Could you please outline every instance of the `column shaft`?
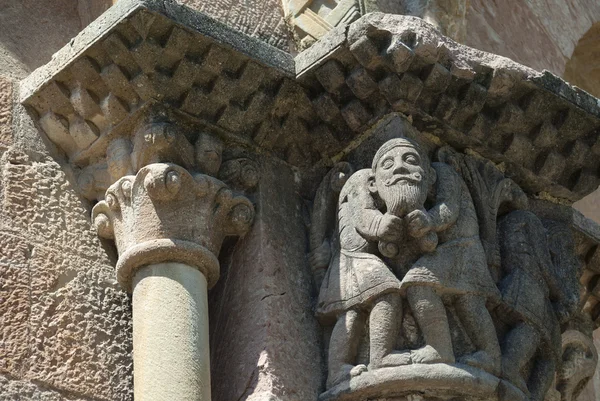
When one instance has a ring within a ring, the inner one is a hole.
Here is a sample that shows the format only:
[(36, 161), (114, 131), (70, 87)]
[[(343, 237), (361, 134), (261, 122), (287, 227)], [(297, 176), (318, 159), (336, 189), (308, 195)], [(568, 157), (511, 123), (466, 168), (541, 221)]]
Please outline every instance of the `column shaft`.
[(167, 400), (190, 401), (211, 401), (207, 291), (207, 281), (203, 274), (197, 269), (181, 263), (162, 263), (141, 267), (135, 275), (133, 282), (133, 330), (134, 374), (134, 397), (136, 401), (162, 401)]

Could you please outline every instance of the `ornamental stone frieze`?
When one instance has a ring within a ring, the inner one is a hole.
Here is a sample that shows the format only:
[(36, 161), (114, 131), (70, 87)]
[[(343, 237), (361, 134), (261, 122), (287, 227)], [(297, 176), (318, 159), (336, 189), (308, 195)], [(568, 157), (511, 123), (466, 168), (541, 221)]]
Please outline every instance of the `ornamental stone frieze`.
[(595, 98), (547, 72), (540, 73), (509, 60), (457, 44), (419, 18), (379, 13), (358, 17), (380, 2), (335, 2), (285, 1), (300, 41), (313, 46), (294, 57), (235, 31), (202, 14), (167, 0), (121, 0), (21, 84), (20, 98), (92, 207), (91, 219), (99, 235), (117, 246), (116, 277), (125, 291), (132, 292), (135, 400), (403, 400), (574, 400), (595, 371), (598, 356), (590, 336), (600, 323), (600, 228), (573, 211), (570, 205), (600, 185), (600, 102)]

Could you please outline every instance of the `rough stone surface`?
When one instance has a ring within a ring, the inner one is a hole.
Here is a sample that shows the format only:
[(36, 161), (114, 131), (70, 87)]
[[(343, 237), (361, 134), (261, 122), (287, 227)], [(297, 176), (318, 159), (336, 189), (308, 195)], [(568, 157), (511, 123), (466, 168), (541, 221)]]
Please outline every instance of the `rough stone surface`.
[[(22, 85), (21, 99), (38, 112), (39, 122), (53, 142), (65, 151), (73, 163), (82, 166), (102, 157), (114, 127), (124, 120), (134, 121), (158, 100), (181, 113), (181, 119), (204, 120), (245, 143), (265, 148), (294, 165), (305, 168), (319, 160), (336, 158), (362, 132), (388, 112), (400, 112), (412, 116), (415, 126), (458, 148), (469, 147), (498, 163), (502, 163), (519, 184), (531, 193), (549, 192), (552, 196), (574, 201), (593, 191), (599, 183), (598, 164), (595, 130), (600, 126), (598, 100), (549, 73), (539, 73), (509, 60), (464, 47), (443, 36), (418, 18), (373, 13), (350, 25), (345, 40), (331, 52), (322, 54), (341, 39), (338, 30), (331, 33), (335, 39), (327, 45), (299, 56), (298, 83), (289, 77), (290, 60), (282, 53), (234, 33), (204, 17), (170, 3), (127, 1), (118, 4), (75, 39), (73, 46), (62, 50), (60, 60), (31, 75)], [(257, 63), (214, 42), (221, 34), (230, 46), (248, 55), (253, 50)], [(177, 25), (156, 13), (166, 13), (184, 24)], [(195, 35), (199, 40), (191, 47), (185, 39)], [(291, 138), (285, 135), (289, 130), (297, 133)], [(117, 131), (130, 129), (123, 123)], [(65, 62), (76, 56), (76, 63)], [(114, 26), (108, 35), (106, 26)]]
[(25, 400), (30, 401), (89, 401), (96, 400), (96, 398), (90, 397), (81, 397), (69, 394), (65, 394), (43, 386), (26, 381), (19, 380), (0, 374), (0, 400), (3, 401)]
[(24, 153), (11, 149), (4, 154), (2, 170), (3, 194), (1, 230), (2, 256), (0, 263), (2, 267), (3, 321), (11, 325), (3, 325), (2, 344), (2, 371), (25, 381), (30, 380), (66, 393), (104, 400), (129, 399), (131, 390), (131, 325), (128, 300), (117, 286), (109, 259), (91, 230), (88, 215), (89, 211), (81, 202), (60, 166), (47, 160), (40, 162)]
[(295, 192), (295, 176), (288, 166), (264, 158), (261, 163), (256, 200), (258, 214), (253, 228), (233, 249), (229, 248), (230, 255), (224, 263), (223, 277), (210, 295), (211, 349), (213, 396), (214, 401), (245, 400), (259, 401), (275, 399), (283, 401), (316, 400), (322, 381), (320, 341), (317, 322), (312, 315), (312, 285), (304, 254), (306, 244), (302, 201)]
[(1, 152), (10, 146), (13, 140), (12, 136), (13, 126), (12, 128), (13, 100), (13, 82), (8, 78), (0, 76), (0, 152)]
[[(493, 277), (501, 266), (514, 276), (534, 265), (518, 261), (503, 266), (497, 254), (510, 255), (505, 249), (524, 245), (533, 253), (546, 241), (540, 230), (552, 233), (551, 257), (561, 265), (563, 288), (568, 288), (572, 244), (557, 241), (571, 238), (564, 225), (574, 225), (577, 256), (584, 262), (581, 280), (584, 311), (566, 325), (583, 336), (563, 336), (563, 363), (556, 389), (578, 390), (589, 379), (595, 359), (589, 343), (592, 328), (600, 323), (598, 229), (554, 203), (567, 203), (596, 188), (598, 101), (548, 74), (539, 74), (501, 58), (459, 46), (440, 37), (425, 25), (395, 16), (382, 25), (372, 21), (336, 29), (296, 60), (296, 72), (288, 56), (168, 2), (143, 1), (154, 11), (124, 21), (136, 2), (125, 0), (57, 55), (50, 67), (23, 85), (23, 93), (47, 89), (47, 97), (36, 104), (42, 127), (55, 129), (52, 142), (42, 139), (22, 107), (9, 107), (10, 131), (2, 121), (4, 96), (19, 89), (0, 80), (0, 145), (2, 180), (0, 191), (0, 399), (93, 400), (131, 399), (131, 337), (129, 301), (114, 282), (114, 248), (102, 246), (89, 229), (89, 204), (75, 193), (93, 201), (105, 198), (105, 190), (122, 175), (136, 172), (143, 164), (176, 160), (180, 166), (211, 170), (211, 164), (196, 160), (202, 130), (227, 140), (219, 178), (257, 204), (257, 225), (238, 243), (227, 239), (220, 257), (225, 275), (211, 295), (211, 329), (214, 400), (315, 400), (325, 384), (320, 351), (329, 346), (327, 329), (322, 340), (312, 312), (309, 267), (305, 257), (306, 231), (299, 192), (312, 200), (317, 180), (332, 163), (343, 159), (367, 168), (375, 151), (373, 125), (389, 112), (406, 114), (429, 151), (447, 143), (462, 151), (452, 166), (460, 171), (472, 195), (487, 263)], [(460, 37), (466, 24), (484, 27), (469, 38), (478, 46), (539, 69), (551, 67), (556, 73), (570, 51), (572, 76), (585, 75), (579, 54), (589, 54), (589, 46), (575, 47), (579, 37), (597, 20), (596, 3), (576, 0), (549, 5), (542, 1), (516, 5), (453, 1), (410, 1), (405, 4), (450, 35)], [(54, 2), (48, 16), (43, 14), (44, 3), (10, 2), (0, 29), (0, 72), (15, 80), (41, 64), (108, 3), (100, 0), (81, 0), (77, 3)], [(462, 392), (473, 368), (480, 385), (468, 395), (515, 400), (520, 391), (484, 371), (494, 370), (494, 362), (481, 368), (454, 367), (462, 373), (436, 371), (435, 363), (402, 372), (394, 368), (384, 375), (360, 375), (325, 396), (353, 399), (360, 394), (379, 397), (377, 386), (388, 389), (377, 401), (415, 401), (415, 396), (391, 395), (399, 383), (411, 387), (411, 379), (428, 376), (435, 401)], [(182, 2), (258, 39), (286, 49), (280, 5), (269, 2)], [(521, 223), (538, 229), (518, 244), (496, 237), (498, 216), (506, 212), (499, 202), (517, 186), (506, 177), (515, 179), (530, 195), (551, 201), (546, 208), (532, 208), (546, 226), (540, 229), (535, 217), (520, 217), (499, 227), (508, 233)], [(170, 151), (148, 152), (136, 140), (122, 148), (110, 144), (115, 138), (126, 139), (149, 114), (174, 122), (190, 143), (175, 138)], [(458, 323), (465, 314), (449, 304), (448, 317), (457, 356), (476, 349)], [(425, 342), (412, 315), (403, 326), (415, 350)], [(516, 366), (529, 358), (517, 340), (502, 350)], [(536, 349), (535, 333), (544, 332), (530, 319), (523, 319), (531, 333), (526, 350)], [(315, 1), (313, 9), (327, 17), (331, 2)], [(320, 229), (313, 223), (309, 231), (333, 232), (335, 221)], [(484, 155), (496, 164), (463, 162)], [(63, 160), (64, 151), (74, 164), (61, 166), (49, 159)], [(19, 48), (20, 36), (41, 38)], [(476, 197), (498, 201), (485, 210)], [(261, 179), (243, 172), (255, 169), (260, 159)], [(583, 393), (592, 401), (596, 379)], [(504, 307), (512, 286), (501, 287)], [(384, 7), (394, 3), (379, 0), (364, 3)], [(537, 283), (527, 291), (544, 292), (545, 285)], [(367, 362), (369, 352), (361, 345), (360, 359)], [(508, 193), (491, 191), (508, 182)], [(135, 156), (123, 164), (123, 154), (131, 150)], [(50, 76), (60, 76), (55, 83), (42, 87)], [(558, 400), (558, 390), (549, 393), (547, 401)], [(190, 47), (187, 34), (201, 38)], [(436, 392), (436, 387), (450, 386), (450, 392)], [(466, 3), (471, 3), (466, 20), (462, 17)], [(273, 155), (296, 167), (272, 160)], [(518, 373), (509, 378), (518, 386)], [(27, 17), (42, 23), (23, 23)], [(473, 10), (486, 6), (475, 18)], [(101, 36), (112, 28), (114, 36)], [(73, 66), (67, 64), (84, 53)]]
[(249, 36), (257, 38), (271, 45), (284, 50), (289, 50), (289, 34), (283, 16), (282, 3), (278, 0), (253, 0), (249, 1), (235, 0), (218, 0), (214, 1), (194, 0), (176, 0), (179, 2), (195, 10), (203, 12), (226, 24), (236, 30), (244, 33)]

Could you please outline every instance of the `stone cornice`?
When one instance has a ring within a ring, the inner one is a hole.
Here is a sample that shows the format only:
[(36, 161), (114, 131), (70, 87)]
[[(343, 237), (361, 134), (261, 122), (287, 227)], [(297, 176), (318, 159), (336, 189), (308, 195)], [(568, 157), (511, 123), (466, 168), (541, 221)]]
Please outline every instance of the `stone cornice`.
[(327, 165), (384, 115), (397, 111), (410, 117), (416, 127), (459, 149), (472, 149), (504, 167), (506, 173), (530, 194), (544, 192), (573, 202), (598, 187), (600, 163), (598, 133), (600, 114), (597, 99), (546, 72), (540, 73), (501, 57), (472, 49), (447, 39), (419, 18), (371, 13), (347, 27), (336, 28), (294, 60), (283, 52), (238, 33), (208, 17), (166, 0), (128, 0), (120, 2), (60, 51), (51, 63), (35, 71), (21, 84), (21, 101), (37, 114), (40, 125), (76, 166), (83, 167), (102, 162), (110, 139), (128, 134), (151, 107), (168, 119), (198, 126), (251, 147), (261, 148), (299, 168), (308, 168), (321, 160)]

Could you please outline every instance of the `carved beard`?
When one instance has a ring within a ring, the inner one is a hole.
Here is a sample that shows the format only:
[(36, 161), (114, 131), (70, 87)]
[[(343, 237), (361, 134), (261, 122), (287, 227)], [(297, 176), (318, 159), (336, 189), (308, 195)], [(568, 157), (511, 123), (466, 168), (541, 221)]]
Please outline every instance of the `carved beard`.
[(400, 180), (392, 184), (388, 184), (378, 185), (378, 191), (379, 195), (384, 202), (388, 213), (400, 217), (404, 216), (413, 210), (422, 209), (427, 198), (426, 181), (422, 180), (417, 183), (404, 180)]

